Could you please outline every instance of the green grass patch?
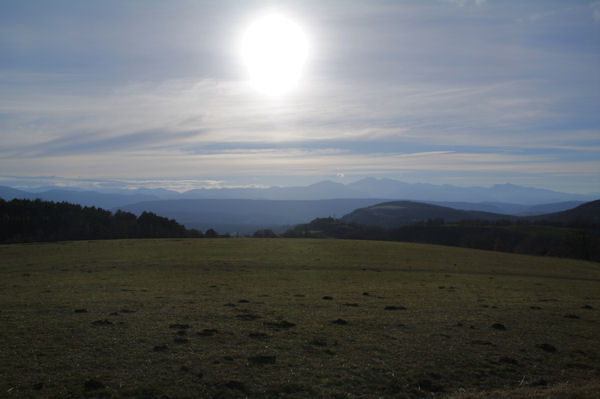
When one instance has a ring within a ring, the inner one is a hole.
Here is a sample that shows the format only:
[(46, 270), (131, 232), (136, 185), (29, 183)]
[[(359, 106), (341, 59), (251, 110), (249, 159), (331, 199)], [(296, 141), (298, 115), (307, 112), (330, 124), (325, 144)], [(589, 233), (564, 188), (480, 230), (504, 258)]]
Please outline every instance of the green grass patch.
[(536, 392), (586, 396), (586, 386), (597, 387), (600, 368), (600, 267), (598, 263), (426, 245), (369, 241), (292, 239), (174, 239), (166, 240), (128, 240), (0, 245), (0, 396), (52, 398), (91, 397), (126, 398), (219, 398), (408, 397), (479, 397), (486, 394), (538, 397)]

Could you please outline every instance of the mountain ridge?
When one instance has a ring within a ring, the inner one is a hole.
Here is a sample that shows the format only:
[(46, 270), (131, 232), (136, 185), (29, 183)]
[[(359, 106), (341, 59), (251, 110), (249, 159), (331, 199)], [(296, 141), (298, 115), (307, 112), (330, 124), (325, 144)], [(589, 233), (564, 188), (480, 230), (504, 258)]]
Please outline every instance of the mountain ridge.
[[(426, 202), (500, 203), (524, 205), (536, 205), (572, 201), (586, 202), (600, 197), (600, 193), (584, 194), (575, 194), (515, 185), (510, 183), (498, 184), (488, 187), (475, 186), (461, 187), (447, 184), (441, 185), (426, 183), (408, 183), (388, 178), (380, 179), (371, 177), (345, 184), (327, 180), (304, 186), (287, 186), (232, 188), (203, 188), (188, 190), (181, 193), (161, 188), (113, 189), (82, 190), (66, 189), (58, 187), (40, 192), (31, 192), (0, 186), (0, 197), (5, 199), (20, 198), (37, 198), (60, 201), (86, 201), (79, 204), (101, 206), (109, 208), (149, 200), (174, 199), (252, 199), (275, 200), (307, 200), (375, 198), (393, 200), (406, 200)], [(98, 204), (91, 203), (90, 197), (94, 193), (98, 198)]]

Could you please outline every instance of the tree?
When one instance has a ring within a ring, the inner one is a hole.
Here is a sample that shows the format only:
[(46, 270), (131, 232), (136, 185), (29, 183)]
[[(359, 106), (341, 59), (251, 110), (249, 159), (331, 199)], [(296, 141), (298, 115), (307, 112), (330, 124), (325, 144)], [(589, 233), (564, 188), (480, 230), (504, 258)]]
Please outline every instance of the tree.
[(59, 203), (43, 201), (38, 199), (34, 201), (29, 200), (15, 199), (9, 202), (0, 199), (0, 242), (27, 242), (100, 239), (162, 237), (201, 237), (202, 233), (192, 230), (188, 230), (174, 220), (161, 217), (149, 212), (145, 212), (138, 218), (129, 212), (117, 211), (114, 215), (110, 212), (96, 207), (83, 207), (65, 202)]
[(214, 238), (218, 237), (218, 234), (214, 229), (210, 228), (205, 233), (205, 237), (208, 238)]

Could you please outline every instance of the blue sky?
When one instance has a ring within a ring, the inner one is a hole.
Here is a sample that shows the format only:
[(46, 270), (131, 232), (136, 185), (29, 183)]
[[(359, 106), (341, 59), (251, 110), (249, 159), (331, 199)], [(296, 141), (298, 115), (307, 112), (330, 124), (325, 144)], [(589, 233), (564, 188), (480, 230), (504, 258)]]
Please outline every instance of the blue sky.
[[(226, 186), (304, 185), (326, 179), (348, 183), (367, 176), (392, 178), (404, 181), (465, 186), (510, 183), (577, 193), (600, 192), (600, 1), (466, 1), (145, 1), (0, 1), (0, 185), (83, 185), (121, 182), (126, 188), (141, 185), (179, 189)], [(274, 10), (297, 22), (307, 34), (310, 54), (298, 88), (279, 98), (266, 97), (249, 86), (238, 48), (242, 33), (257, 16)]]

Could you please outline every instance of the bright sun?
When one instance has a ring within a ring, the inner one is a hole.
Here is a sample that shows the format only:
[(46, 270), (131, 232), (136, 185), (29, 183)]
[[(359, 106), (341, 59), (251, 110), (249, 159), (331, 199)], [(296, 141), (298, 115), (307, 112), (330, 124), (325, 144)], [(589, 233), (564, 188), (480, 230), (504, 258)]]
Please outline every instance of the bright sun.
[(297, 86), (308, 54), (308, 45), (305, 34), (299, 26), (288, 18), (278, 14), (270, 14), (257, 19), (244, 33), (241, 46), (242, 58), (249, 74), (252, 86), (265, 94), (275, 96), (284, 94)]

